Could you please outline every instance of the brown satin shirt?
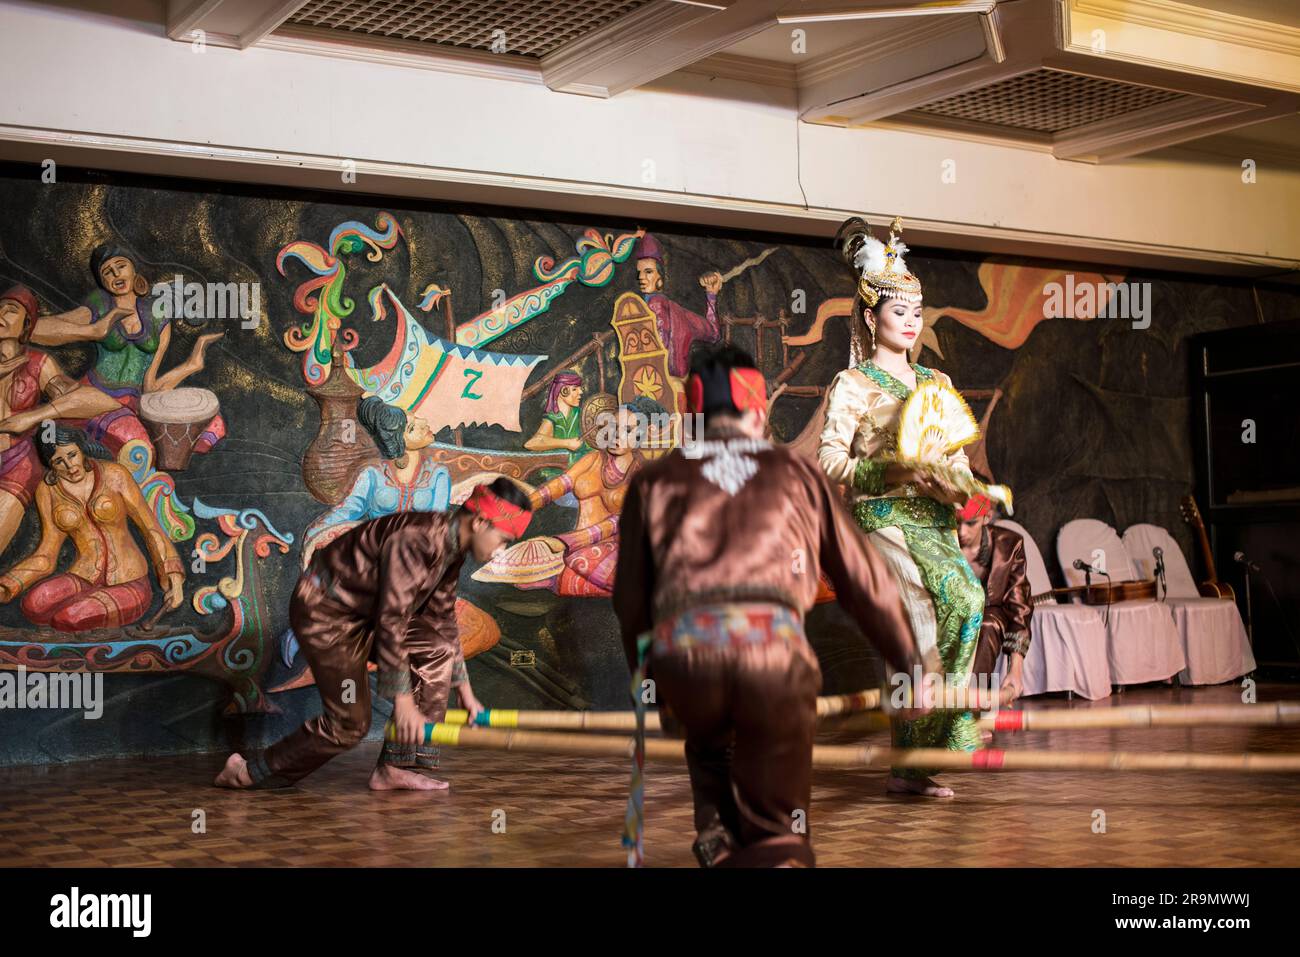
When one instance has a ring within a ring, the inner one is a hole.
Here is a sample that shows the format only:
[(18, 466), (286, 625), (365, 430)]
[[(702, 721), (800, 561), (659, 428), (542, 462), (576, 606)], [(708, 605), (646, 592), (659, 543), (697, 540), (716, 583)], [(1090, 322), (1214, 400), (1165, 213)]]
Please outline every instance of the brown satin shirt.
[(987, 528), (991, 547), (988, 565), (981, 576), (985, 587), (986, 598), (980, 643), (989, 642), (995, 659), (998, 651), (1004, 650), (1004, 643), (1019, 635), (1029, 635), (1033, 609), (1030, 584), (1027, 575), (1023, 538), (1013, 530), (990, 524)]
[(304, 574), (317, 576), (321, 589), (342, 615), (367, 624), (373, 631), (381, 694), (389, 695), (409, 689), (410, 663), (404, 641), (410, 627), (433, 629), (456, 638), (455, 600), (460, 571), (467, 555), (458, 542), (457, 512), (414, 512), (401, 512), (364, 522), (315, 552)]
[(644, 467), (631, 481), (620, 520), (620, 546), (613, 598), (629, 663), (636, 667), (636, 637), (694, 605), (732, 601), (774, 601), (803, 613), (814, 605), (821, 571), (829, 577), (839, 601), (893, 668), (909, 671), (921, 661), (896, 585), (884, 561), (855, 524), (817, 466), (788, 449), (759, 440), (736, 436), (697, 443), (694, 449), (678, 449)]

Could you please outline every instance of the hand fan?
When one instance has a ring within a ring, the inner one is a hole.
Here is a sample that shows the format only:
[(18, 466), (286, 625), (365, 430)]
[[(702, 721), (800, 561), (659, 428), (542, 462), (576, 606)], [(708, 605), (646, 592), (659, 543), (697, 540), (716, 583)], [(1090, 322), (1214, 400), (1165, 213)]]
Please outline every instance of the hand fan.
[(980, 431), (971, 409), (956, 391), (937, 380), (932, 379), (921, 384), (905, 402), (900, 415), (898, 438), (898, 453), (900, 460), (915, 463), (938, 463), (948, 454), (978, 438)]
[(964, 399), (950, 387), (933, 379), (920, 384), (906, 401), (900, 413), (897, 457), (899, 461), (923, 468), (969, 496), (982, 493), (1001, 504), (1008, 515), (1012, 514), (1012, 492), (1006, 485), (987, 485), (966, 471), (953, 468), (944, 462), (946, 456), (978, 438), (980, 433), (975, 417)]

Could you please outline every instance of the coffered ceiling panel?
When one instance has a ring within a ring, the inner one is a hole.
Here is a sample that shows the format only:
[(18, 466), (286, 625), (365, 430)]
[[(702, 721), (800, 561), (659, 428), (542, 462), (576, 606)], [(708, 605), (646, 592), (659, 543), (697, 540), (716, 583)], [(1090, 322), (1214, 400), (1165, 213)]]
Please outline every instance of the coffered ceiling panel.
[(495, 31), (504, 31), (505, 52), (538, 58), (647, 4), (654, 0), (455, 0), (309, 0), (288, 19), (293, 24), (482, 50), (493, 50)]

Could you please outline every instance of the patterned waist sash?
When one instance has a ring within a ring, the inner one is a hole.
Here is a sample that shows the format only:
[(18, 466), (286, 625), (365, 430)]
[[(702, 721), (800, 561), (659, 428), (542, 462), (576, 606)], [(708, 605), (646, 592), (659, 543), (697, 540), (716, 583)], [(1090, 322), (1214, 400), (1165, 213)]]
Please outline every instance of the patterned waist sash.
[(782, 642), (801, 642), (805, 640), (802, 619), (798, 612), (787, 606), (774, 603), (746, 602), (703, 605), (682, 612), (673, 618), (657, 625), (654, 632), (655, 651), (666, 652), (701, 647), (735, 647)]
[(644, 862), (644, 764), (645, 718), (647, 701), (644, 661), (651, 646), (660, 653), (697, 647), (737, 648), (785, 642), (800, 643), (805, 641), (802, 616), (790, 606), (768, 602), (737, 602), (701, 605), (682, 612), (656, 626), (653, 632), (640, 636), (637, 645), (637, 666), (630, 686), (636, 717), (636, 729), (630, 790), (622, 838), (629, 867), (642, 867)]

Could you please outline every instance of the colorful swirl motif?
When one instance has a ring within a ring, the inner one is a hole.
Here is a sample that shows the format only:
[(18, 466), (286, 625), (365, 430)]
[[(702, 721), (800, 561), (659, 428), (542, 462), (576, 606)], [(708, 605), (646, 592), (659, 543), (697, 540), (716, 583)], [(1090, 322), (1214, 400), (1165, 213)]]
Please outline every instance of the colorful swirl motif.
[(119, 452), (118, 461), (130, 471), (144, 498), (157, 519), (160, 526), (172, 542), (189, 540), (195, 532), (195, 523), (183, 501), (176, 495), (174, 479), (167, 473), (153, 469), (153, 449), (146, 443), (138, 439), (127, 442)]
[(201, 587), (195, 591), (192, 601), (193, 608), (201, 614), (211, 614), (230, 605), (231, 601), (242, 597), (245, 593), (246, 575), (246, 558), (243, 547), (246, 541), (260, 526), (267, 531), (252, 538), (253, 553), (259, 558), (268, 557), (271, 544), (278, 546), (282, 554), (287, 553), (294, 540), (292, 533), (280, 533), (259, 509), (234, 510), (209, 507), (196, 498), (194, 502), (195, 513), (201, 518), (216, 520), (219, 528), (226, 538), (224, 543), (213, 533), (207, 532), (199, 536), (195, 543), (195, 549), (205, 563), (214, 563), (222, 560), (233, 550), (236, 554), (235, 575), (222, 578), (216, 585)]
[[(354, 347), (359, 339), (353, 330), (341, 330), (341, 321), (351, 315), (356, 304), (342, 292), (346, 275), (342, 254), (368, 249), (367, 258), (376, 262), (404, 235), (392, 214), (383, 212), (378, 215), (375, 230), (355, 221), (341, 224), (331, 234), (328, 249), (303, 239), (284, 246), (277, 256), (277, 270), (285, 276), (285, 264), (291, 257), (303, 262), (314, 275), (295, 289), (294, 308), (313, 319), (287, 331), (282, 338), (290, 350), (303, 353), (303, 377), (309, 386), (321, 385), (329, 374), (334, 336), (342, 336), (345, 351)], [(544, 284), (522, 292), (457, 327), (455, 337), (456, 345), (479, 349), (548, 310), (573, 281), (596, 288), (610, 283), (617, 265), (630, 258), (641, 231), (616, 236), (588, 228), (575, 244), (576, 254), (558, 264), (549, 256), (537, 258), (532, 271)], [(384, 362), (365, 370), (349, 369), (353, 377), (365, 387), (367, 381), (391, 376), (394, 360), (391, 354)], [(433, 282), (420, 294), (419, 309), (430, 313), (451, 291)], [(368, 293), (373, 320), (380, 321), (388, 316), (383, 297), (388, 288), (381, 284)], [(404, 345), (400, 335), (396, 346)]]
[[(285, 264), (290, 257), (303, 262), (315, 276), (299, 285), (295, 291), (294, 304), (297, 310), (312, 317), (309, 321), (284, 333), (284, 342), (291, 351), (303, 353), (303, 377), (309, 386), (321, 385), (329, 374), (334, 338), (339, 332), (342, 320), (352, 314), (355, 302), (344, 294), (345, 268), (342, 255), (367, 250), (367, 260), (378, 263), (384, 251), (393, 249), (403, 232), (391, 213), (380, 212), (374, 230), (355, 220), (339, 224), (331, 233), (327, 249), (306, 240), (298, 240), (283, 247), (278, 253), (276, 264), (281, 275), (285, 275)], [(343, 332), (344, 349), (354, 347), (357, 340), (354, 333)]]
[(88, 643), (84, 641), (71, 642), (0, 639), (0, 669), (15, 670), (21, 666), (30, 671), (89, 672), (155, 672), (185, 669), (202, 658), (212, 647), (211, 642), (195, 634), (188, 633), (161, 635), (156, 638), (135, 638)]
[[(460, 345), (480, 348), (548, 310), (551, 304), (575, 280), (586, 286), (599, 287), (609, 284), (614, 274), (614, 267), (630, 256), (641, 233), (624, 234), (616, 238), (611, 234), (602, 235), (596, 229), (588, 229), (576, 243), (577, 255), (557, 265), (552, 257), (540, 257), (534, 264), (534, 275), (545, 283), (509, 299), (497, 308), (482, 314), (457, 327), (456, 342)], [(421, 308), (428, 311), (433, 305), (422, 300)], [(426, 289), (426, 300), (431, 297)]]
[(601, 288), (612, 279), (615, 265), (624, 262), (631, 254), (643, 231), (620, 235), (616, 238), (611, 234), (601, 235), (596, 229), (588, 229), (575, 245), (578, 255), (567, 260), (557, 266), (550, 257), (541, 257), (534, 263), (534, 273), (538, 279), (545, 281), (560, 279), (577, 279), (584, 285)]

